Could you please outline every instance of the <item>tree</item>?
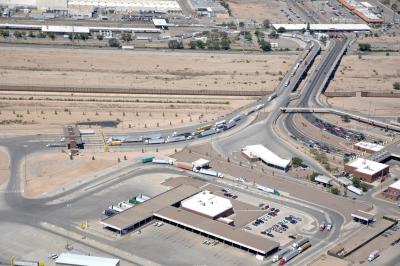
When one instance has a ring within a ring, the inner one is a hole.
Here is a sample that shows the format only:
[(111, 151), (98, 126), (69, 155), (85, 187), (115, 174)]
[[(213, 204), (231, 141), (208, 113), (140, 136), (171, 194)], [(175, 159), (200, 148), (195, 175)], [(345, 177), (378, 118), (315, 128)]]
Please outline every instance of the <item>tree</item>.
[(193, 40), (192, 39), (189, 43), (190, 50), (191, 49), (196, 49), (197, 46), (197, 42)]
[(265, 19), (263, 22), (263, 23), (264, 28), (268, 28), (266, 29), (270, 28), (271, 23), (269, 19)]
[(361, 182), (360, 178), (356, 177), (353, 177), (352, 182), (354, 187), (359, 188), (360, 188), (361, 184)]
[(346, 114), (342, 116), (342, 121), (346, 123), (349, 123), (350, 121), (350, 116)]
[(315, 172), (313, 172), (309, 177), (309, 178), (311, 182), (315, 182), (315, 178), (320, 175), (319, 173)]
[(49, 37), (50, 38), (53, 40), (54, 40), (56, 36), (55, 35), (53, 32), (50, 32), (47, 34)]
[(98, 34), (96, 37), (99, 41), (102, 41), (104, 39), (103, 35)]
[(371, 51), (371, 45), (368, 43), (359, 43), (359, 50), (362, 51)]
[(245, 39), (248, 41), (252, 41), (252, 36), (251, 32), (247, 31), (245, 33)]
[(10, 32), (7, 30), (0, 30), (0, 35), (4, 37), (5, 38), (10, 36)]
[(260, 43), (260, 48), (264, 51), (270, 51), (272, 50), (271, 43), (264, 40), (262, 40), (258, 43)]
[(344, 157), (343, 159), (343, 163), (346, 164), (349, 162), (349, 158), (348, 157)]
[(230, 49), (230, 45), (231, 41), (227, 38), (222, 38), (220, 44), (221, 48), (224, 50), (228, 50)]
[(302, 165), (303, 162), (301, 158), (297, 157), (293, 157), (292, 160), (292, 164), (294, 168), (296, 168)]
[(36, 37), (34, 33), (32, 32), (34, 31), (30, 31), (28, 35), (28, 37), (33, 38), (35, 38)]
[(122, 33), (122, 37), (121, 35), (123, 41), (128, 42), (132, 41), (132, 35), (129, 33)]
[(196, 40), (197, 46), (199, 49), (205, 49), (205, 43), (203, 41), (199, 40), (197, 42)]
[(367, 192), (368, 190), (368, 185), (364, 183), (362, 183), (360, 184), (360, 188), (361, 188), (363, 192)]
[(331, 187), (330, 192), (335, 195), (338, 195), (340, 191), (337, 187)]
[(14, 35), (14, 37), (18, 38), (22, 38), (22, 33), (18, 31), (15, 31), (13, 35)]
[(277, 30), (278, 33), (282, 33), (286, 32), (286, 29), (283, 27), (279, 27)]
[(327, 37), (326, 36), (322, 36), (320, 39), (321, 43), (323, 43), (324, 47), (326, 45), (327, 41)]
[(184, 48), (182, 42), (178, 40), (174, 39), (176, 40), (170, 40), (168, 43), (169, 50), (170, 49), (182, 49)]
[(393, 85), (393, 89), (398, 90), (400, 90), (400, 82), (394, 82)]
[(115, 39), (117, 38), (112, 38), (110, 39), (109, 40), (109, 46), (112, 47), (120, 47), (120, 43), (119, 40)]
[(85, 33), (81, 33), (80, 35), (79, 33), (79, 39), (84, 40), (84, 41), (88, 39), (89, 38), (89, 34)]
[(279, 35), (274, 29), (269, 35), (270, 38), (274, 39), (278, 39), (279, 37)]
[(239, 22), (239, 27), (244, 27), (245, 25), (245, 23), (243, 22)]

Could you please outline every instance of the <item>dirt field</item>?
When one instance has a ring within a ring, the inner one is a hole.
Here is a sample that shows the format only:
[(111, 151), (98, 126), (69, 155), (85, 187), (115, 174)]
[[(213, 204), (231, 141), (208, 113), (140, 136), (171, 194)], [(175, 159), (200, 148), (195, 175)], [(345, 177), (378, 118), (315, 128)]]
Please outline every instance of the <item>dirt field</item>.
[(393, 87), (393, 83), (400, 80), (400, 65), (399, 63), (400, 57), (396, 56), (387, 56), (363, 55), (360, 60), (357, 55), (351, 55), (349, 56), (345, 56), (342, 61), (333, 81), (332, 80), (328, 89), (330, 91), (376, 91), (389, 92), (394, 91)]
[(354, 48), (358, 49), (358, 43), (370, 43), (373, 49), (398, 50), (399, 48), (400, 36), (382, 36), (378, 37), (359, 37)]
[(112, 88), (161, 89), (166, 90), (170, 89), (191, 90), (255, 90), (272, 91), (278, 83), (279, 79), (293, 61), (295, 56), (251, 54), (247, 55), (231, 53), (205, 53), (141, 51), (100, 50), (49, 48), (21, 48), (3, 47), (0, 51), (1, 60), (0, 65), (0, 85), (17, 85), (71, 87)]
[(364, 97), (345, 97), (341, 98), (338, 97), (334, 98), (328, 98), (327, 102), (333, 106), (351, 111), (359, 112), (364, 114), (388, 116), (400, 116), (400, 110), (399, 106), (400, 98), (386, 98)]
[[(65, 186), (88, 178), (95, 173), (117, 164), (118, 164), (118, 157), (124, 162), (124, 155), (129, 160), (137, 157), (147, 155), (140, 152), (121, 152), (99, 153), (83, 153), (73, 159), (71, 161), (65, 153), (52, 153), (46, 153), (30, 155), (27, 159), (27, 173), (26, 180), (21, 177), (21, 182), (24, 188), (24, 196), (29, 197), (35, 197), (41, 195), (42, 193), (49, 192), (59, 189)], [(173, 153), (173, 150), (161, 150), (158, 155), (168, 155)], [(93, 155), (96, 160), (91, 160)]]
[(10, 173), (9, 168), (9, 157), (8, 153), (6, 149), (2, 147), (0, 147), (0, 186), (8, 181)]
[(283, 1), (275, 0), (264, 1), (256, 0), (250, 0), (246, 1), (242, 0), (229, 0), (228, 2), (233, 14), (233, 16), (239, 19), (243, 19), (248, 20), (249, 18), (258, 22), (258, 23), (262, 23), (264, 19), (268, 19), (272, 22), (276, 23), (283, 22), (287, 20), (283, 13), (279, 11), (287, 4)]
[(172, 128), (191, 125), (211, 120), (231, 112), (254, 101), (257, 97), (200, 96), (195, 99), (190, 96), (114, 95), (91, 95), (60, 93), (0, 93), (0, 130), (5, 131), (20, 132), (35, 131), (60, 132), (62, 125), (81, 122), (108, 121), (119, 121), (118, 130), (139, 131), (137, 130)]

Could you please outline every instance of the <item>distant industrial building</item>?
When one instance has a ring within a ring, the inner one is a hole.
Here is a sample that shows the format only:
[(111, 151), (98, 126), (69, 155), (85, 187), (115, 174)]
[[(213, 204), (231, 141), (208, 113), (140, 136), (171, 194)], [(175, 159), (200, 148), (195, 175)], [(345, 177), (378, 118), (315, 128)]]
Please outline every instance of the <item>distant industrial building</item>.
[[(362, 31), (371, 31), (371, 29), (368, 25), (364, 24), (309, 24), (309, 30), (323, 32), (334, 32), (343, 31), (347, 32)], [(287, 31), (296, 31), (307, 30), (307, 24), (272, 24), (272, 25), (276, 30), (282, 27), (283, 28)]]
[(356, 177), (360, 178), (362, 180), (370, 183), (375, 181), (376, 180), (385, 176), (389, 173), (389, 165), (384, 164), (366, 159), (362, 158), (358, 158), (344, 165), (344, 171)]
[(355, 0), (336, 0), (340, 3), (348, 9), (349, 9), (349, 11), (353, 13), (359, 17), (363, 20), (368, 23), (383, 23), (384, 21), (382, 17), (378, 14), (376, 14), (375, 9), (376, 8), (367, 2), (359, 2)]
[(0, 6), (11, 7), (20, 7), (29, 8), (47, 11), (66, 10), (70, 15), (85, 16), (91, 17), (96, 10), (100, 10), (109, 11), (113, 13), (147, 12), (166, 13), (179, 13), (182, 11), (180, 6), (177, 1), (173, 0), (109, 0), (105, 1), (95, 0), (0, 0)]
[(74, 266), (119, 266), (120, 264), (120, 259), (91, 256), (77, 254), (67, 253), (61, 253), (57, 259), (56, 258), (55, 263), (56, 265), (65, 266), (69, 265)]
[(220, 1), (208, 0), (189, 0), (186, 2), (188, 2), (193, 12), (194, 12), (199, 16), (215, 17), (222, 18), (229, 18), (229, 15), (226, 9), (222, 6)]
[(264, 146), (260, 144), (256, 144), (258, 145), (254, 145), (246, 146), (246, 147), (242, 149), (242, 153), (251, 161), (258, 160), (258, 159), (262, 161), (269, 166), (282, 170), (287, 171), (289, 168), (291, 163), (291, 159), (284, 159), (280, 157), (268, 149)]
[(279, 248), (279, 243), (258, 235), (253, 234), (240, 229), (233, 226), (231, 220), (227, 216), (233, 213), (232, 205), (229, 199), (217, 196), (208, 191), (204, 191), (189, 185), (180, 185), (154, 197), (140, 204), (104, 219), (100, 222), (107, 228), (118, 232), (124, 234), (132, 230), (138, 229), (142, 226), (155, 219), (168, 223), (212, 239), (217, 240), (225, 244), (239, 248), (255, 254), (265, 256), (270, 254)]
[(385, 147), (383, 146), (375, 143), (365, 142), (364, 140), (353, 145), (353, 147), (356, 151), (357, 150), (368, 153), (368, 154), (372, 154), (381, 150)]
[(382, 195), (385, 197), (396, 201), (400, 199), (400, 180), (397, 181), (390, 185), (387, 189), (383, 191)]

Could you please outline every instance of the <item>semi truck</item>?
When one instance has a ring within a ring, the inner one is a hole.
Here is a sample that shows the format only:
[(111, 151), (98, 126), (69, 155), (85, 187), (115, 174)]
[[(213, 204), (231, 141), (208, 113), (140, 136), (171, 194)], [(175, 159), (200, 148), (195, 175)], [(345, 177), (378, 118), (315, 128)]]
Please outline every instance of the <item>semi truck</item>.
[(152, 162), (155, 157), (153, 156), (148, 156), (143, 158), (142, 159), (142, 163), (147, 163)]
[(257, 111), (263, 108), (264, 108), (265, 105), (264, 104), (260, 104), (256, 106), (255, 109)]
[(168, 164), (172, 165), (173, 164), (173, 160), (167, 160), (154, 158), (152, 161), (152, 163), (157, 164)]
[(143, 141), (142, 138), (138, 137), (139, 138), (128, 138), (130, 137), (126, 138), (121, 142), (126, 143), (130, 143), (141, 142)]
[(303, 238), (299, 240), (294, 243), (293, 243), (292, 247), (296, 249), (308, 242), (309, 242), (309, 239), (307, 238)]
[(199, 137), (203, 137), (215, 134), (217, 133), (217, 130), (213, 129), (209, 129), (209, 130), (204, 131), (199, 134)]
[(241, 115), (239, 114), (230, 119), (230, 121), (235, 121), (236, 122), (240, 120), (241, 120)]
[(193, 167), (191, 163), (180, 162), (176, 162), (176, 167), (183, 169), (192, 171), (193, 169)]
[(193, 170), (196, 172), (203, 174), (212, 176), (216, 177), (223, 178), (223, 174), (211, 169), (200, 168), (199, 170), (195, 169)]
[(164, 142), (167, 143), (176, 142), (185, 141), (186, 139), (186, 137), (184, 136), (173, 136), (171, 137), (167, 137), (166, 141)]
[(293, 250), (294, 249), (288, 248), (286, 249), (284, 249), (276, 253), (272, 258), (272, 262), (276, 262), (280, 260), (284, 255)]
[(236, 122), (234, 121), (230, 121), (224, 126), (224, 130), (228, 130), (233, 127), (236, 126)]
[(225, 123), (226, 125), (226, 120), (222, 120), (220, 121), (219, 121), (215, 123), (215, 127), (218, 128), (224, 127)]
[(279, 265), (283, 265), (287, 263), (289, 261), (295, 257), (299, 254), (297, 250), (298, 249), (293, 249), (295, 250), (292, 250), (284, 255), (282, 257), (279, 262)]
[(304, 244), (297, 249), (299, 253), (303, 252), (312, 246), (310, 242), (308, 242)]
[(161, 144), (165, 143), (165, 139), (163, 138), (156, 138), (152, 139), (149, 139), (145, 140), (145, 144)]
[(114, 140), (108, 143), (110, 146), (121, 146), (122, 144), (122, 142), (118, 140)]

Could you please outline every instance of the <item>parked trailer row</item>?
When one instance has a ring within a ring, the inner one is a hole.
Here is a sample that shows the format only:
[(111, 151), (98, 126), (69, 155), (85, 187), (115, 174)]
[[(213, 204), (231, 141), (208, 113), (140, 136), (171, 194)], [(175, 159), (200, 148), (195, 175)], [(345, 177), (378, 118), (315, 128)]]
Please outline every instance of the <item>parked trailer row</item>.
[(280, 260), (283, 256), (293, 250), (294, 249), (288, 248), (286, 249), (284, 249), (276, 253), (272, 258), (272, 262), (276, 262)]
[(309, 239), (307, 238), (303, 238), (297, 241), (292, 244), (292, 247), (296, 249), (308, 242), (309, 242)]

